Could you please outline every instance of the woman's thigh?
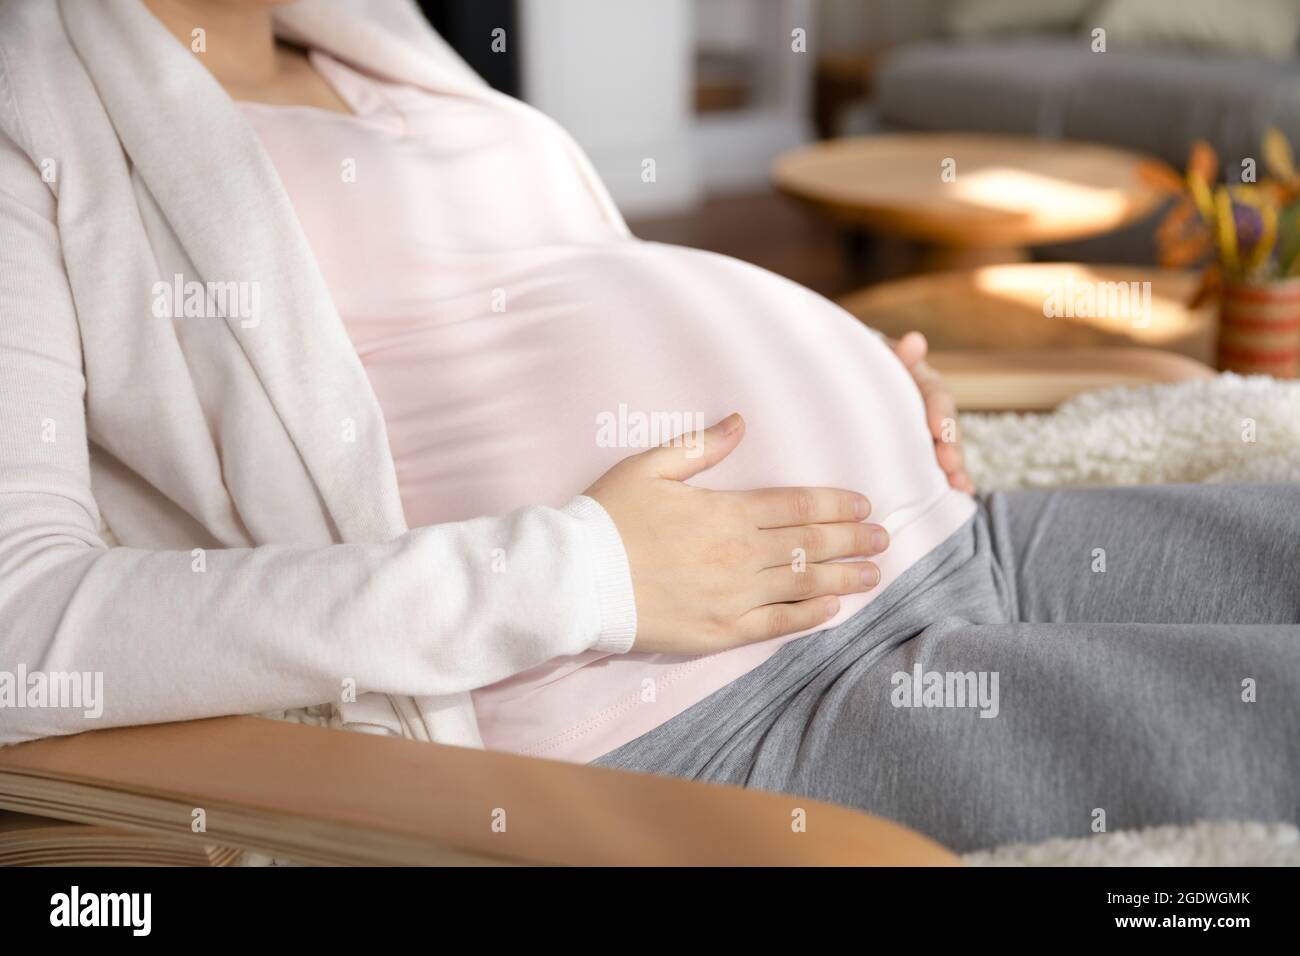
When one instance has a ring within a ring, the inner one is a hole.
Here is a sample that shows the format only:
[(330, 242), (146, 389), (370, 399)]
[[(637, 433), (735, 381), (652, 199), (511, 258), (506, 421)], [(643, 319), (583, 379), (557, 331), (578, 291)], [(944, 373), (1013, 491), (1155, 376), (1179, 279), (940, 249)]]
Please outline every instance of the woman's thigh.
[(950, 619), (873, 659), (862, 659), (799, 697), (756, 735), (745, 777), (722, 780), (845, 804), (907, 824), (960, 852), (1007, 843), (1207, 819), (1300, 821), (1300, 625), (972, 624)]
[(992, 493), (984, 499), (998, 563), (1004, 575), (1016, 618), (1028, 622), (1265, 623), (1300, 624), (1300, 483), (1278, 484), (1186, 485), (1030, 490)]

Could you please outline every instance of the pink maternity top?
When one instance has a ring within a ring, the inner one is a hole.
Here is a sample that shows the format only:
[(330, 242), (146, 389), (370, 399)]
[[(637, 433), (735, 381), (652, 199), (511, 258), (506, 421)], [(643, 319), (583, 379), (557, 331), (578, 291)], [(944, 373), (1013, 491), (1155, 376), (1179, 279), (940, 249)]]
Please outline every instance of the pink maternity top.
[[(412, 527), (503, 513), (528, 504), (561, 505), (628, 454), (739, 410), (747, 420), (747, 438), (726, 461), (692, 480), (705, 488), (732, 489), (785, 485), (840, 486), (864, 492), (892, 537), (877, 590), (843, 599), (839, 621), (854, 613), (970, 517), (974, 503), (949, 488), (935, 460), (918, 390), (886, 345), (836, 305), (781, 277), (722, 255), (629, 239), (582, 177), (555, 124), (535, 110), (487, 96), (427, 92), (382, 81), (315, 52), (315, 66), (356, 113), (350, 116), (313, 108), (240, 104), (275, 164), (385, 415), (407, 521)], [(660, 724), (769, 658), (788, 637), (694, 659), (636, 652), (559, 658), (472, 694), (483, 740), (491, 748), (578, 761), (591, 760)]]

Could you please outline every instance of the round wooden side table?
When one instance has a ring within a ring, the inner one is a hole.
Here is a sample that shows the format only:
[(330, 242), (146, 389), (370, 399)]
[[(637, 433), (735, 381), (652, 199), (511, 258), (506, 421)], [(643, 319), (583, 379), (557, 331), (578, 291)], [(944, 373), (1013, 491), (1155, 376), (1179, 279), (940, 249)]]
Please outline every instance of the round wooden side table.
[(925, 268), (933, 270), (999, 262), (1027, 261), (1026, 246), (1082, 239), (1111, 231), (1148, 217), (1164, 199), (1138, 176), (1142, 165), (1159, 162), (1127, 150), (1089, 143), (997, 135), (946, 133), (903, 133), (829, 140), (798, 148), (778, 156), (773, 173), (776, 186), (841, 222), (887, 235), (926, 243)]
[(1213, 302), (1194, 309), (1188, 307), (1199, 282), (1196, 272), (1129, 266), (1098, 266), (1070, 263), (1036, 263), (992, 266), (922, 275), (880, 284), (841, 298), (838, 303), (867, 325), (895, 338), (913, 329), (924, 333), (935, 351), (1037, 351), (1131, 347), (1157, 349), (1184, 355), (1212, 366), (1215, 360), (1217, 309)]

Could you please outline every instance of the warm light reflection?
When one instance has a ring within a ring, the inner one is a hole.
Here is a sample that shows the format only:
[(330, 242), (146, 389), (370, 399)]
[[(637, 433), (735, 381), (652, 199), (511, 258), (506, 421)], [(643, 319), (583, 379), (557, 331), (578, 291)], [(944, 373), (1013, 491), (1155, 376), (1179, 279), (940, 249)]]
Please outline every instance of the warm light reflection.
[(1091, 186), (1029, 171), (1002, 166), (992, 166), (959, 175), (949, 187), (952, 196), (963, 202), (988, 209), (1018, 214), (1055, 226), (1074, 221), (1092, 223), (1105, 220), (1121, 221), (1129, 208), (1130, 198), (1120, 189)]
[[(998, 299), (1021, 310), (1043, 311), (1045, 303), (1051, 302), (1056, 314), (1044, 317), (1045, 321), (1078, 323), (1108, 334), (1122, 335), (1141, 344), (1158, 345), (1188, 336), (1199, 329), (1203, 321), (1199, 313), (1187, 309), (1183, 303), (1152, 288), (1147, 299), (1143, 298), (1141, 289), (1117, 278), (1114, 272), (1100, 273), (1081, 265), (1031, 265), (1008, 265), (974, 269), (971, 280), (977, 293), (986, 298)], [(1140, 269), (1132, 273), (1133, 283), (1141, 283)]]

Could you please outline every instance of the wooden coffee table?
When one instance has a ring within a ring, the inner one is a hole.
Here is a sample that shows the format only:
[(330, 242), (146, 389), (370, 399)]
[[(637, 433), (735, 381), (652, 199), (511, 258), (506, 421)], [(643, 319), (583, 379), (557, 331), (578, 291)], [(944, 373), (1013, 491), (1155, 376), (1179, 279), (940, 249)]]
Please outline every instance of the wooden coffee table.
[[(913, 329), (925, 333), (932, 349), (946, 351), (1058, 351), (1122, 347), (1155, 349), (1180, 354), (1210, 365), (1214, 363), (1218, 313), (1213, 303), (1194, 309), (1187, 307), (1198, 286), (1198, 275), (1190, 271), (1128, 266), (1098, 266), (1069, 263), (1038, 263), (992, 266), (922, 275), (877, 285), (840, 299), (838, 303), (868, 326), (896, 338)], [(1150, 282), (1148, 303), (1142, 282)]]
[(1026, 246), (1080, 239), (1108, 232), (1147, 217), (1162, 202), (1162, 196), (1139, 180), (1138, 168), (1158, 161), (1121, 149), (1088, 143), (981, 134), (907, 133), (830, 140), (795, 149), (778, 157), (773, 174), (777, 187), (844, 223), (928, 244), (925, 267), (935, 269), (1000, 262), (1027, 261)]

